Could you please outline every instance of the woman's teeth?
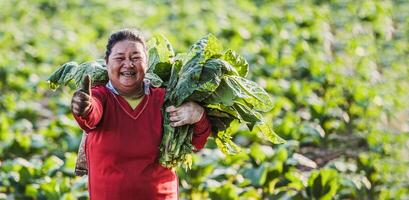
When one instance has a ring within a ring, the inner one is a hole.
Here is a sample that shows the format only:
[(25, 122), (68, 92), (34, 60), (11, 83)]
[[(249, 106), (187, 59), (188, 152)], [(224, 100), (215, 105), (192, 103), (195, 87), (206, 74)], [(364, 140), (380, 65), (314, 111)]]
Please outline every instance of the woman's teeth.
[(133, 76), (137, 73), (133, 72), (121, 72), (120, 74), (124, 76)]

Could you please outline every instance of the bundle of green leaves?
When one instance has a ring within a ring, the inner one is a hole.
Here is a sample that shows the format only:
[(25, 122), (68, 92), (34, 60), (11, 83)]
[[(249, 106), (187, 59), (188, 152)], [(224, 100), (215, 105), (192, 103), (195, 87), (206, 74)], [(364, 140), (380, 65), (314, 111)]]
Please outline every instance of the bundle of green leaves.
[[(166, 87), (166, 94), (163, 108), (173, 105), (177, 107), (187, 101), (195, 101), (204, 107), (211, 123), (213, 136), (220, 150), (228, 155), (236, 153), (241, 150), (232, 140), (231, 132), (229, 126), (235, 120), (246, 124), (249, 129), (256, 134), (261, 133), (261, 137), (275, 144), (284, 142), (281, 138), (274, 133), (269, 122), (264, 121), (261, 113), (270, 111), (273, 106), (272, 99), (265, 90), (256, 83), (246, 78), (249, 68), (247, 61), (235, 52), (231, 50), (223, 51), (221, 44), (213, 35), (209, 34), (192, 45), (186, 53), (175, 54), (171, 45), (167, 39), (160, 35), (156, 35), (148, 42), (149, 50), (149, 66), (146, 77), (151, 81), (153, 87)], [(191, 143), (193, 135), (193, 125), (187, 125), (175, 128), (170, 126), (169, 114), (163, 110), (164, 117), (162, 142), (160, 146), (160, 157), (159, 161), (164, 167), (173, 168), (181, 165), (189, 169), (193, 161), (191, 155), (195, 148)], [(72, 62), (63, 65), (49, 77), (50, 88), (54, 89), (61, 85), (67, 85), (71, 79), (75, 79), (76, 86), (80, 87), (82, 77), (88, 74), (99, 83), (107, 82), (106, 67), (103, 62), (97, 61), (73, 66)]]

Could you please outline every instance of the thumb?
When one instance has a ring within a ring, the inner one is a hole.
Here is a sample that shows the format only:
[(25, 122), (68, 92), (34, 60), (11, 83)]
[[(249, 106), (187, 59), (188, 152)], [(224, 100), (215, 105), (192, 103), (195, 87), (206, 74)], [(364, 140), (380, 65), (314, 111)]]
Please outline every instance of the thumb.
[(90, 75), (88, 75), (84, 76), (84, 77), (81, 89), (82, 91), (89, 95), (91, 95), (91, 91), (92, 81)]

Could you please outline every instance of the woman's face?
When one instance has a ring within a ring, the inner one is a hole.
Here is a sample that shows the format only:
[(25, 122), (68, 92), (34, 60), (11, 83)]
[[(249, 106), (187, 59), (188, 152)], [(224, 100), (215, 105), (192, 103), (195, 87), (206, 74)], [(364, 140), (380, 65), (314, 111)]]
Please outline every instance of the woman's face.
[(143, 81), (147, 67), (147, 57), (145, 49), (142, 43), (134, 41), (127, 40), (123, 40), (116, 43), (113, 47), (107, 61), (108, 76), (112, 84), (118, 91), (121, 95), (130, 96), (135, 95), (143, 89)]

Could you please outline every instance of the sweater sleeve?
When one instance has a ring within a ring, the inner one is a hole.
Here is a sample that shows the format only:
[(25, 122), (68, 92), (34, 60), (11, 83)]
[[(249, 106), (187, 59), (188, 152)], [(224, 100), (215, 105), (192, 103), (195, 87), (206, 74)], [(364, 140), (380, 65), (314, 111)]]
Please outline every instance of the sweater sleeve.
[(199, 150), (203, 148), (204, 147), (211, 132), (211, 126), (210, 122), (205, 113), (204, 113), (201, 118), (198, 122), (194, 124), (194, 132), (192, 140), (192, 144), (196, 147), (196, 150)]
[(88, 132), (93, 129), (95, 129), (98, 124), (102, 118), (103, 112), (103, 107), (105, 100), (105, 98), (100, 88), (93, 88), (92, 91), (92, 95), (91, 106), (84, 116), (76, 116), (73, 112), (73, 115), (75, 119), (81, 128), (87, 132)]

